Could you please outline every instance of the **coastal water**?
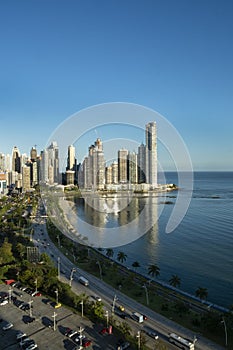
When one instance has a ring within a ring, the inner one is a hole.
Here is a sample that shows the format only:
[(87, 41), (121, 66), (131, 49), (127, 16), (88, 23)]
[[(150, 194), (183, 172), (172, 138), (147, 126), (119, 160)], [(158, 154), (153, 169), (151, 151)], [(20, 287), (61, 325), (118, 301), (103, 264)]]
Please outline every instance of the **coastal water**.
[[(233, 304), (233, 172), (195, 172), (194, 177), (194, 188), (190, 205), (186, 214), (179, 226), (171, 233), (165, 233), (165, 229), (168, 219), (173, 208), (172, 204), (165, 204), (157, 223), (145, 234), (133, 242), (114, 249), (114, 258), (120, 250), (127, 254), (125, 265), (131, 268), (134, 261), (138, 261), (140, 265), (138, 272), (147, 275), (147, 269), (149, 264), (157, 264), (160, 268), (159, 280), (168, 282), (172, 274), (177, 274), (181, 280), (180, 289), (194, 295), (198, 287), (208, 288), (208, 301), (227, 307)], [(126, 211), (117, 215), (102, 213), (95, 214), (95, 210), (87, 210), (83, 200), (76, 200), (78, 215), (90, 223), (96, 225), (97, 219), (101, 226), (116, 227), (135, 217), (147, 200), (146, 198), (138, 198), (136, 206), (133, 201)], [(166, 174), (166, 183), (177, 183), (177, 174), (171, 172)], [(157, 215), (160, 207), (160, 198), (152, 207), (151, 215)], [(165, 200), (174, 203), (176, 200), (177, 192), (171, 192)]]

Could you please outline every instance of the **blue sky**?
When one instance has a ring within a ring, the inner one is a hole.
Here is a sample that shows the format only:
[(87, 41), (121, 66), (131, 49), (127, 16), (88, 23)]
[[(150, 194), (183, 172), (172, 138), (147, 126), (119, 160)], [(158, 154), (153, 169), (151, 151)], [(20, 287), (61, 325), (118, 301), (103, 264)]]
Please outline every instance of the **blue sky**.
[(33, 145), (37, 145), (38, 150), (43, 149), (49, 137), (58, 126), (71, 115), (83, 109), (97, 104), (117, 101), (135, 103), (154, 109), (170, 121), (180, 134), (188, 147), (195, 170), (233, 170), (233, 21), (233, 2), (226, 0), (164, 0), (117, 0), (90, 1), (68, 0), (8, 0), (0, 3), (0, 118), (1, 122), (0, 135), (0, 152), (11, 153), (13, 146), (17, 145), (22, 153), (28, 153)]

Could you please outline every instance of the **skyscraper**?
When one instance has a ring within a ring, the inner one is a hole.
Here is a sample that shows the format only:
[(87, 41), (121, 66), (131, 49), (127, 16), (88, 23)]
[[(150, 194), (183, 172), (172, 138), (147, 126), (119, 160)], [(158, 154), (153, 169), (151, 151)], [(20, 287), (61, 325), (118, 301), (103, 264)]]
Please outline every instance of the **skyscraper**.
[(21, 173), (21, 168), (20, 153), (17, 147), (15, 145), (12, 152), (12, 171), (19, 172), (17, 173)]
[(146, 129), (145, 131), (146, 135), (145, 134), (146, 140), (146, 181), (147, 183), (152, 185), (153, 188), (157, 186), (157, 139), (156, 124), (155, 122), (151, 122), (147, 124), (146, 125)]
[(75, 166), (76, 162), (75, 157), (75, 147), (73, 145), (69, 145), (71, 146), (68, 146), (68, 151), (67, 166), (67, 170), (75, 170)]
[(128, 150), (126, 149), (122, 149), (118, 151), (118, 179), (119, 183), (127, 183), (128, 179), (128, 159)]

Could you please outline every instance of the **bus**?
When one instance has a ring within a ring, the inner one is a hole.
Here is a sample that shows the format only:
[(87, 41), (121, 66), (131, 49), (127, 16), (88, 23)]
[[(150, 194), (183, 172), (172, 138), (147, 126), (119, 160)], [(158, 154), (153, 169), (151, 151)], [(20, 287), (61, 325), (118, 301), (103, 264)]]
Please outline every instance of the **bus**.
[(189, 350), (194, 350), (194, 343), (174, 333), (170, 333), (169, 335), (169, 339), (170, 343), (171, 343), (179, 347), (184, 350), (188, 349)]

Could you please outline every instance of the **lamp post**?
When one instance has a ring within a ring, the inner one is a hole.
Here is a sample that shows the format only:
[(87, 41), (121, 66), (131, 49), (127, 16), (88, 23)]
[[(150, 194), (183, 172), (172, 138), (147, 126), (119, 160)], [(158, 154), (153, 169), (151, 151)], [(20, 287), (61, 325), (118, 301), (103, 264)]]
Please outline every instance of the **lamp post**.
[(57, 258), (57, 263), (58, 275), (58, 279), (60, 279), (60, 257)]
[(76, 270), (75, 268), (72, 268), (70, 276), (70, 283), (69, 281), (70, 287), (72, 285), (73, 275)]
[(81, 316), (83, 319), (83, 299), (80, 303), (81, 307)]
[(10, 285), (9, 287), (9, 291), (8, 289), (9, 295), (9, 303), (11, 303), (12, 291), (12, 289)]
[(38, 292), (37, 287), (37, 277), (35, 280), (36, 289), (35, 292), (37, 293)]
[(102, 269), (99, 261), (96, 262), (96, 263), (99, 267), (100, 280), (101, 279), (102, 281)]
[(32, 308), (31, 304), (33, 303), (33, 300), (31, 300), (28, 302), (29, 306), (29, 314), (31, 318), (32, 316)]
[(105, 313), (106, 319), (106, 326), (108, 329), (109, 318), (109, 314), (107, 309)]
[(58, 289), (55, 290), (56, 298), (56, 303), (58, 306)]
[(140, 341), (141, 336), (140, 331), (138, 331), (136, 337), (138, 340), (138, 349), (140, 350), (140, 346), (141, 340)]
[(55, 332), (56, 329), (56, 317), (57, 315), (54, 310), (54, 314), (52, 316), (54, 320), (54, 327), (53, 328)]
[(57, 235), (58, 244), (59, 248), (61, 248), (60, 239), (59, 235)]
[(227, 329), (225, 319), (223, 316), (222, 319), (221, 323), (225, 324), (224, 325), (225, 335), (225, 343), (226, 349), (228, 344), (227, 335)]
[(84, 327), (83, 329), (80, 325), (79, 330), (80, 344), (81, 348), (82, 346), (82, 332), (84, 331)]
[(142, 286), (145, 290), (146, 295), (146, 299), (147, 305), (149, 305), (149, 301), (148, 292), (146, 285), (145, 284)]
[(112, 314), (114, 314), (116, 301), (117, 301), (117, 297), (115, 293), (113, 300), (112, 307)]

